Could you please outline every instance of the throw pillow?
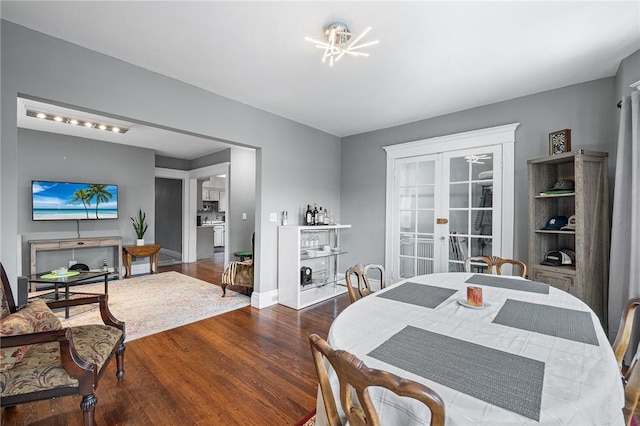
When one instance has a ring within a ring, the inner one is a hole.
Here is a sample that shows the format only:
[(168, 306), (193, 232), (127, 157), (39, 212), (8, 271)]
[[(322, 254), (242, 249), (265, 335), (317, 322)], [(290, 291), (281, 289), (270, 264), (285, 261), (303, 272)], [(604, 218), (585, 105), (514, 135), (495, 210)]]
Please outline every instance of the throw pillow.
[[(2, 319), (1, 322), (0, 335), (5, 336), (27, 334), (31, 333), (58, 330), (62, 328), (61, 322), (46, 304), (44, 300), (36, 300), (31, 302), (23, 309)], [(2, 348), (0, 351), (0, 371), (7, 370), (11, 368), (16, 363), (22, 359), (29, 349), (30, 345)]]
[(62, 328), (62, 324), (56, 315), (53, 313), (44, 300), (39, 299), (30, 302), (25, 308), (17, 313), (21, 313), (31, 321), (35, 332), (40, 332), (58, 330)]

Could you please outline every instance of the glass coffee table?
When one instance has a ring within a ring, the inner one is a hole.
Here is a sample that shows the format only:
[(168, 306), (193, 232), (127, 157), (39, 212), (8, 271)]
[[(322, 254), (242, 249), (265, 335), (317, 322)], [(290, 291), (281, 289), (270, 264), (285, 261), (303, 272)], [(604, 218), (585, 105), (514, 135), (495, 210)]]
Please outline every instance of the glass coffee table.
[[(77, 284), (100, 277), (104, 277), (104, 293), (108, 295), (108, 277), (111, 272), (105, 271), (69, 271), (68, 273), (60, 275), (53, 274), (49, 272), (32, 275), (29, 278), (30, 283), (43, 284), (53, 284), (54, 288), (52, 293), (45, 294), (39, 297), (50, 298), (54, 300), (65, 300), (69, 299), (71, 294), (69, 288), (71, 284)], [(69, 308), (65, 307), (65, 318), (69, 318)], [(64, 295), (60, 295), (60, 285), (64, 286)]]

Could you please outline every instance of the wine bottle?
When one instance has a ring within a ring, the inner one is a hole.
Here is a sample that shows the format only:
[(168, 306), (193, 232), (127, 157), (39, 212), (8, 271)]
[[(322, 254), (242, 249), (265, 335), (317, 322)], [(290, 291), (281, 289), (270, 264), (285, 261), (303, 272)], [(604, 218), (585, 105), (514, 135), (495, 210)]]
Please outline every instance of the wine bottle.
[(317, 225), (323, 225), (325, 224), (324, 219), (324, 212), (322, 207), (320, 207), (318, 213), (318, 218)]
[(313, 214), (311, 209), (310, 204), (309, 204), (305, 213), (305, 225), (307, 225), (308, 226), (313, 224)]
[(312, 225), (318, 225), (318, 213), (317, 204), (314, 203), (313, 217), (313, 221)]

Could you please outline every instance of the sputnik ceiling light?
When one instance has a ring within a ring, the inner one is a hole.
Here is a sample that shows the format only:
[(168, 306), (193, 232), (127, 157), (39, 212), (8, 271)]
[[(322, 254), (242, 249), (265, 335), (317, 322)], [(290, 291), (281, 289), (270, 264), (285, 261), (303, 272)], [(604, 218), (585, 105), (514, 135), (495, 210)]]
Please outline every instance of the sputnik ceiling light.
[(46, 113), (41, 111), (27, 110), (26, 115), (30, 117), (74, 125), (83, 126), (89, 128), (93, 128), (101, 130), (107, 130), (116, 133), (126, 133), (129, 129), (124, 127), (110, 124), (97, 123), (90, 120), (72, 118), (57, 114)]
[(469, 155), (464, 157), (465, 159), (468, 163), (477, 164), (484, 164), (484, 162), (479, 160), (484, 160), (491, 159), (491, 157), (485, 154), (480, 154), (482, 155)]
[(378, 40), (360, 44), (357, 43), (371, 30), (370, 26), (360, 35), (350, 42), (352, 34), (347, 24), (339, 21), (330, 23), (326, 28), (324, 34), (326, 41), (319, 41), (309, 37), (305, 37), (305, 40), (316, 44), (316, 48), (324, 49), (322, 59), (323, 64), (328, 58), (330, 67), (345, 55), (356, 56), (369, 56), (369, 54), (359, 50), (378, 43)]

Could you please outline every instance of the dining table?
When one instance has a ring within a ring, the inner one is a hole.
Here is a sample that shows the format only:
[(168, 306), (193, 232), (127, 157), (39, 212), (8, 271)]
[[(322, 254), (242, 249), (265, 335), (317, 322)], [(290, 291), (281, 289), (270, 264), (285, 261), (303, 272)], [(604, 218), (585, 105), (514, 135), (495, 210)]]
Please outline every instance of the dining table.
[[(402, 377), (427, 385), (441, 396), (445, 404), (447, 426), (470, 425), (573, 425), (586, 426), (623, 425), (624, 390), (620, 372), (613, 351), (598, 317), (583, 301), (558, 288), (518, 277), (471, 273), (435, 273), (405, 279), (352, 303), (336, 317), (328, 333), (328, 342), (333, 348), (347, 351), (357, 356), (369, 367), (388, 371)], [(427, 407), (415, 400), (398, 396), (385, 389), (371, 386), (369, 392), (383, 425), (428, 425), (431, 416)], [(467, 291), (468, 286), (482, 289), (482, 305), (474, 307), (468, 304)], [(318, 390), (316, 425), (328, 424), (321, 394)], [(329, 368), (330, 381), (340, 414), (339, 385), (335, 373)]]

